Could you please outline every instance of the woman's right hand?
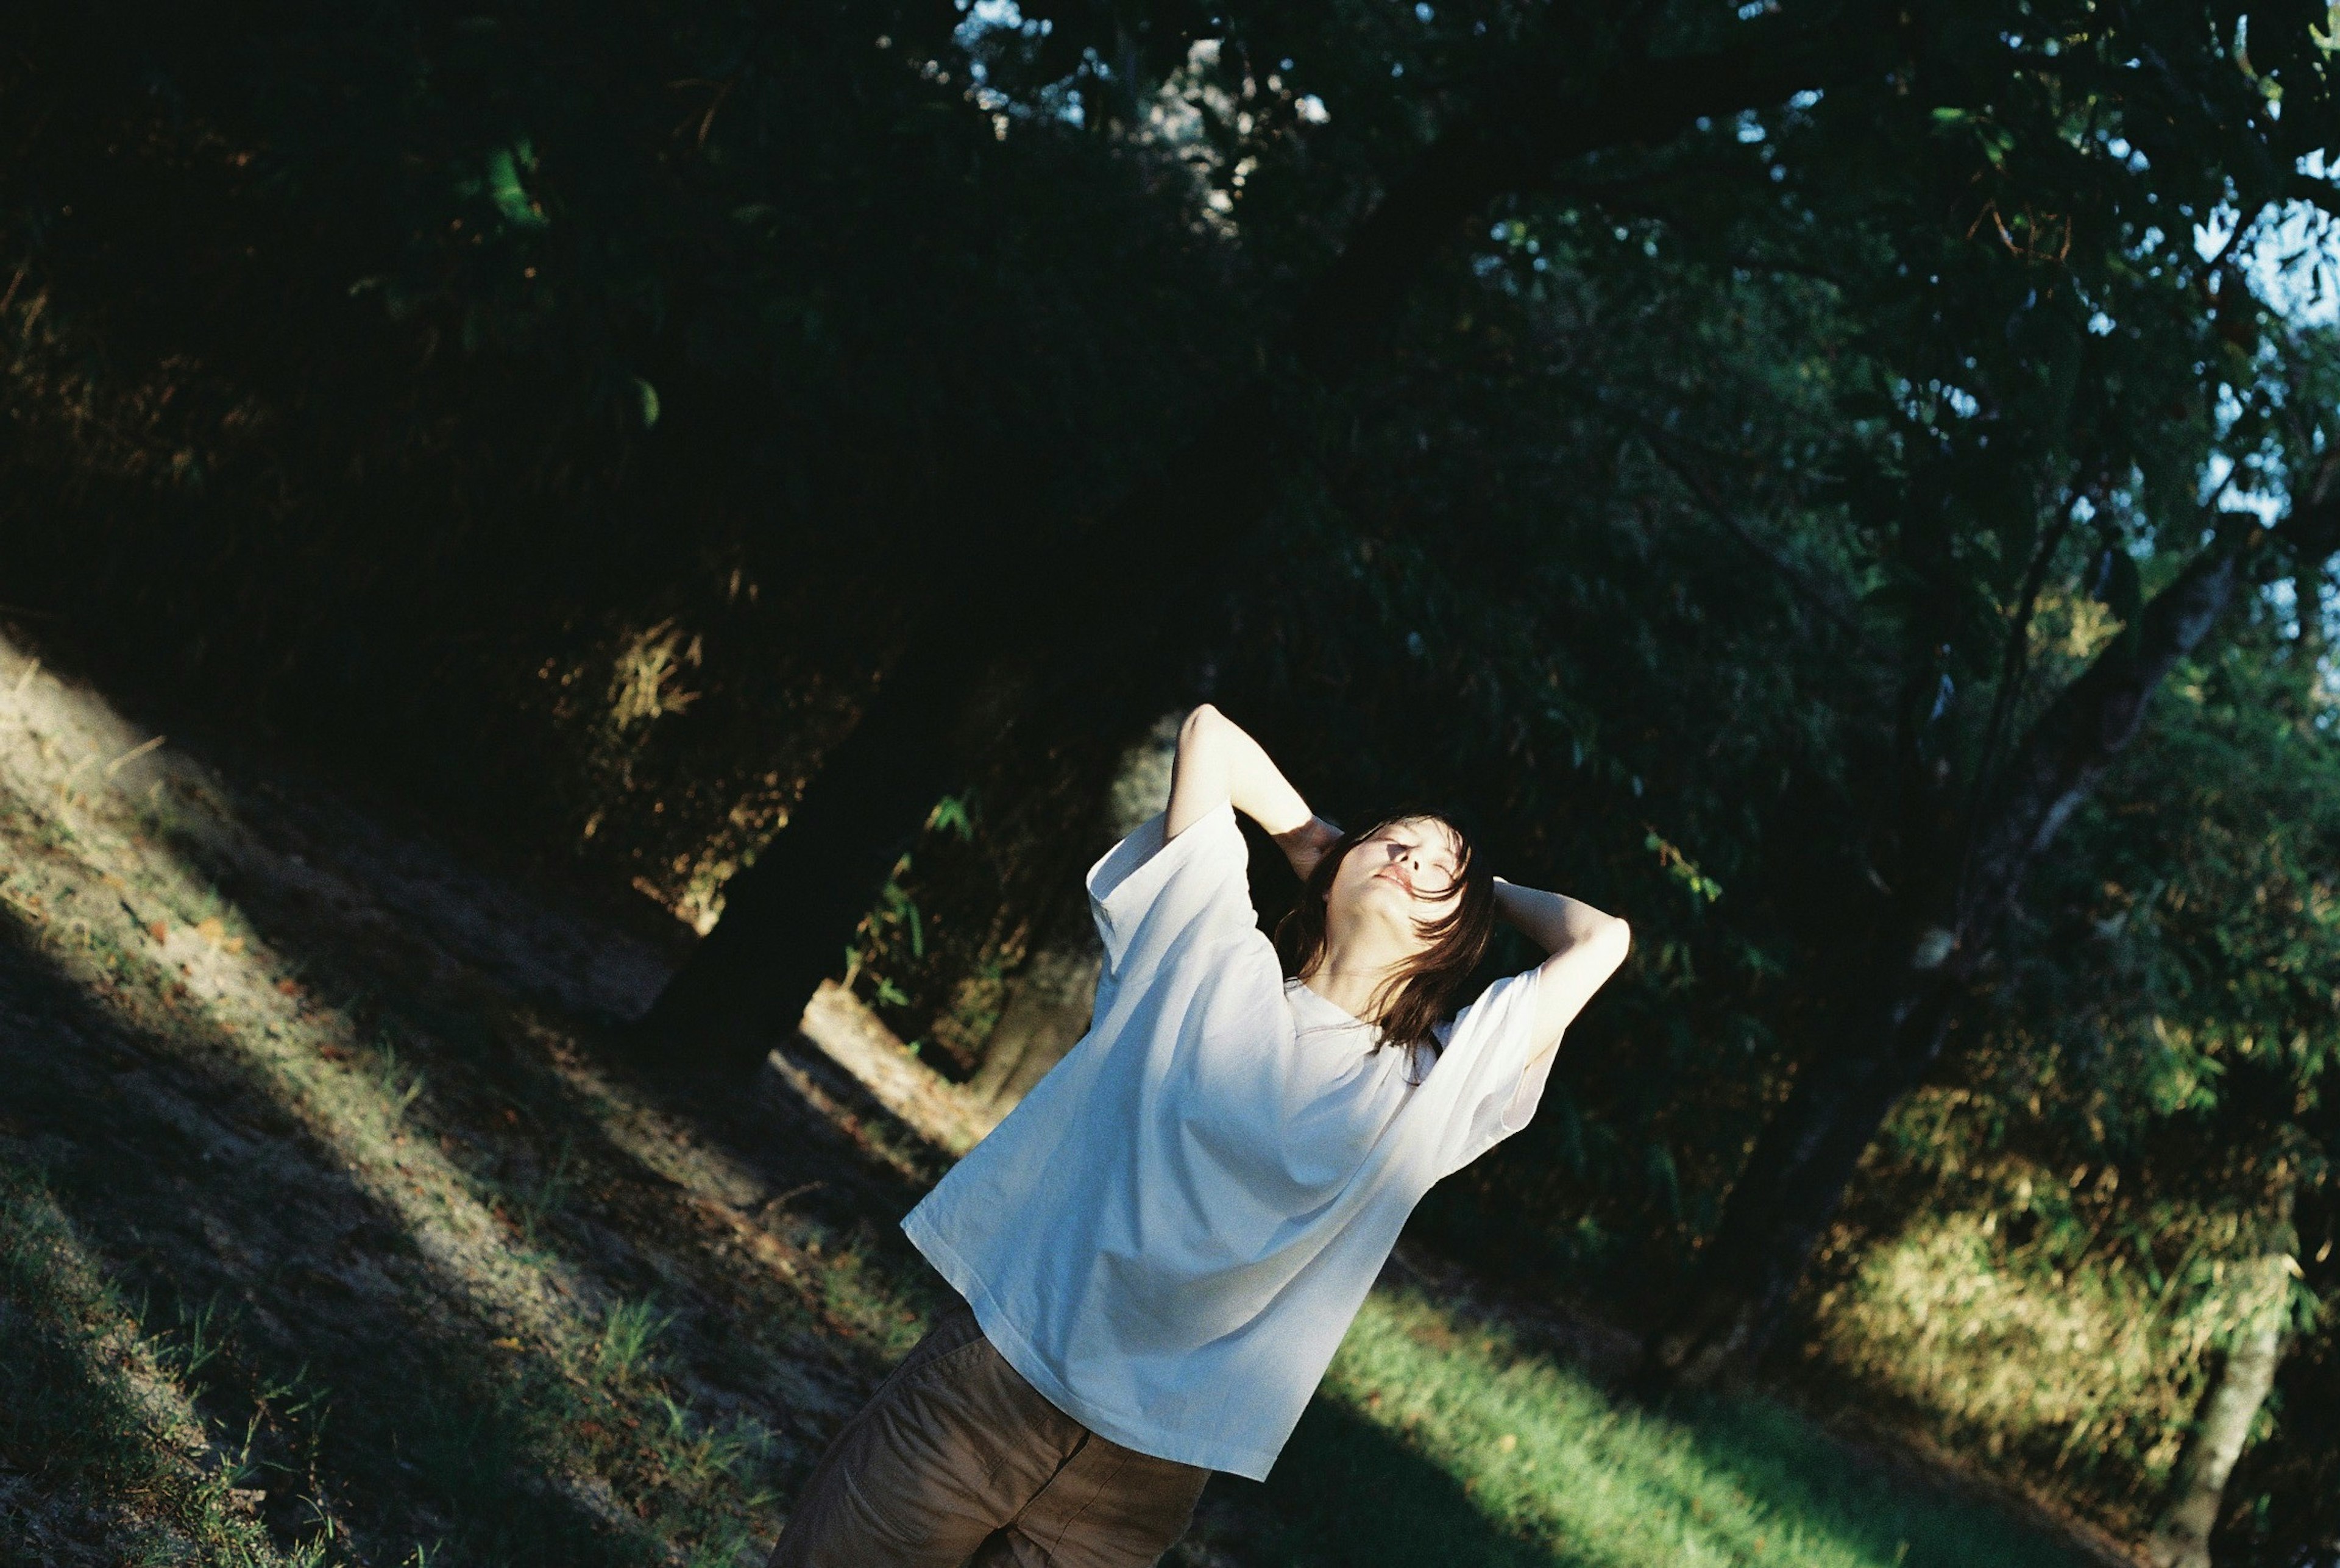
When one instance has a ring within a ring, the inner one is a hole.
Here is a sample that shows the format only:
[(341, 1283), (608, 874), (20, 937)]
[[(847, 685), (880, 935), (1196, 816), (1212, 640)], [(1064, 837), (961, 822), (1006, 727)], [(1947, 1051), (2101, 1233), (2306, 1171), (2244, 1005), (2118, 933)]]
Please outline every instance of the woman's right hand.
[(1337, 825), (1320, 816), (1314, 816), (1299, 828), (1274, 837), (1299, 879), (1305, 883), (1324, 853), (1342, 837), (1343, 831)]

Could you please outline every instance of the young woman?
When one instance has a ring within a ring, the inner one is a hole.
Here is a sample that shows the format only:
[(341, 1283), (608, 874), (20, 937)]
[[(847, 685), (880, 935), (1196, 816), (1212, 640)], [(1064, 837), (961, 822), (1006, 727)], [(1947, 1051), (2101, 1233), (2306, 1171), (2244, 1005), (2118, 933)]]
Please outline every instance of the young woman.
[[(1395, 815), (1348, 834), (1315, 816), (1250, 736), (1206, 704), (1182, 726), (1168, 808), (1104, 856), (1086, 879), (1106, 956), (1089, 1033), (902, 1222), (910, 1239), (962, 1297), (846, 1426), (815, 1472), (770, 1561), (773, 1568), (957, 1568), (963, 1563), (1125, 1568), (1152, 1563), (1182, 1534), (1212, 1469), (1264, 1479), (1413, 1209), (1430, 1186), (1527, 1124), (1563, 1029), (1627, 953), (1626, 924), (1575, 900), (1495, 878), (1456, 828), (1436, 815)], [(1304, 882), (1299, 906), (1272, 942), (1256, 928), (1236, 810), (1272, 834)], [(1552, 955), (1446, 1017), (1500, 915)]]

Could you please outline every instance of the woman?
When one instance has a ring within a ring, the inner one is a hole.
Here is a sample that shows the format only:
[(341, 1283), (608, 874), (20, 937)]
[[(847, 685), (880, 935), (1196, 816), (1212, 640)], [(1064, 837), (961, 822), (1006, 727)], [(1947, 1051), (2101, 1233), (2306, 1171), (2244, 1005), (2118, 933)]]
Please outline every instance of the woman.
[[(1458, 829), (1437, 815), (1396, 815), (1350, 835), (1315, 816), (1250, 736), (1206, 704), (1182, 725), (1168, 807), (1099, 860), (1086, 881), (1106, 955), (1089, 1033), (902, 1222), (909, 1238), (963, 1297), (883, 1384), (821, 1461), (770, 1561), (774, 1568), (955, 1568), (963, 1563), (1128, 1568), (1153, 1563), (1183, 1533), (1210, 1470), (1264, 1479), (1414, 1206), (1432, 1186), (1527, 1123), (1564, 1028), (1628, 951), (1626, 924), (1580, 902), (1494, 878)], [(1272, 834), (1304, 882), (1299, 906), (1272, 944), (1256, 928), (1236, 810)], [(1484, 949), (1500, 915), (1552, 955), (1446, 1018), (1447, 1005)]]

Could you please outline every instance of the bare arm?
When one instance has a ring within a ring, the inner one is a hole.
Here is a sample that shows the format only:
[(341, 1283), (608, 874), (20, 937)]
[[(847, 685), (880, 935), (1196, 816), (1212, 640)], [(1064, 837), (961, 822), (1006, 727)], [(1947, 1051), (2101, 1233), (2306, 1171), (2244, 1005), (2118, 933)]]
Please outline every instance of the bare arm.
[(1173, 838), (1222, 803), (1228, 803), (1270, 833), (1304, 879), (1325, 848), (1340, 836), (1338, 829), (1316, 817), (1254, 739), (1209, 703), (1197, 706), (1181, 724), (1165, 830), (1165, 839)]
[(1564, 1028), (1622, 961), (1630, 948), (1630, 928), (1625, 921), (1564, 895), (1525, 888), (1497, 878), (1494, 883), (1497, 912), (1547, 950), (1550, 956), (1542, 962), (1537, 998), (1537, 1058), (1555, 1047)]

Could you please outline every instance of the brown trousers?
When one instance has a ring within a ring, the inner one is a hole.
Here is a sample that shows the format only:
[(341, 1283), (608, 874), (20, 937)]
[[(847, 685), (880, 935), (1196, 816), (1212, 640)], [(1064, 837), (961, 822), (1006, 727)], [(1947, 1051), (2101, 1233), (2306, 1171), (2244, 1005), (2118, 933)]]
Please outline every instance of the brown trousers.
[(1185, 1533), (1209, 1471), (1135, 1452), (1096, 1434), (1050, 1404), (1001, 1357), (963, 1302), (937, 1322), (839, 1434), (812, 1474), (767, 1568), (1147, 1568)]

